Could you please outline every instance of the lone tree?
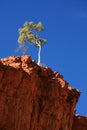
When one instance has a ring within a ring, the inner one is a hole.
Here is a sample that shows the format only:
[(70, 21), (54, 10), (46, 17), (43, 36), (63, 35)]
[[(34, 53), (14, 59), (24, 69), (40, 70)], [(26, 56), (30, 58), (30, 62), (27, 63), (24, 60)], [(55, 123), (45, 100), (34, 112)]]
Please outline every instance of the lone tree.
[(18, 43), (19, 43), (21, 48), (23, 49), (23, 53), (27, 52), (26, 51), (26, 47), (25, 43), (27, 42), (32, 44), (39, 48), (38, 53), (38, 65), (40, 65), (40, 61), (41, 49), (42, 45), (46, 43), (47, 42), (46, 39), (43, 39), (39, 37), (38, 32), (40, 31), (44, 31), (44, 28), (42, 22), (38, 22), (36, 25), (34, 22), (25, 22), (23, 26), (23, 28), (20, 28), (18, 29), (19, 33)]

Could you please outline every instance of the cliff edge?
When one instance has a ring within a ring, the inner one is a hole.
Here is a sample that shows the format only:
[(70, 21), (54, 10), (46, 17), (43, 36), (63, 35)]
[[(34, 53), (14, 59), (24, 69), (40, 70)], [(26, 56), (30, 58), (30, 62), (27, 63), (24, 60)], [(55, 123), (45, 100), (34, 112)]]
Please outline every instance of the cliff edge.
[[(68, 85), (68, 84), (64, 79), (62, 75), (61, 75), (57, 72), (53, 72), (50, 68), (42, 66), (38, 66), (31, 58), (30, 56), (20, 56), (16, 57), (12, 56), (12, 57), (0, 59), (0, 130), (85, 130), (87, 129), (87, 118), (85, 117), (80, 116), (80, 118), (77, 118), (79, 117), (75, 115), (75, 107), (80, 95), (80, 92), (76, 89), (75, 89)], [(81, 129), (80, 128), (81, 125)]]

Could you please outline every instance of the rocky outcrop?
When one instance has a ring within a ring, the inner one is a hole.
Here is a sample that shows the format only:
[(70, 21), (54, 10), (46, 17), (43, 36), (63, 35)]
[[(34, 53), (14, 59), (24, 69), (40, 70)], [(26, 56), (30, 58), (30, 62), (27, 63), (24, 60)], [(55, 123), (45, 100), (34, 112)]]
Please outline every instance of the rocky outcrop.
[[(0, 130), (72, 130), (72, 126), (74, 130), (80, 130), (81, 129), (77, 129), (76, 124), (77, 126), (79, 122), (78, 119), (75, 115), (75, 106), (77, 102), (80, 95), (80, 92), (77, 90), (68, 85), (68, 84), (64, 79), (62, 75), (61, 75), (57, 72), (53, 72), (50, 68), (43, 66), (38, 66), (33, 59), (32, 61), (30, 56), (26, 56), (16, 57), (12, 56), (14, 57), (4, 58), (0, 60)], [(75, 129), (74, 128), (74, 123), (75, 125)]]
[(72, 130), (87, 130), (87, 117), (86, 117), (79, 115), (75, 115), (73, 121)]

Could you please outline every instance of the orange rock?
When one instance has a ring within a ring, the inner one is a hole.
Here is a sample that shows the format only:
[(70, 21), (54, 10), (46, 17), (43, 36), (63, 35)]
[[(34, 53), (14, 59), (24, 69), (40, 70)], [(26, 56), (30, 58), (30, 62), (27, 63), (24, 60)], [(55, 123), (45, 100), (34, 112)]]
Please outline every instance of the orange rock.
[(23, 56), (17, 57), (13, 56), (8, 58), (4, 58), (0, 60), (0, 130), (72, 130), (73, 120), (75, 113), (74, 109), (80, 95), (79, 91), (69, 86), (67, 82), (64, 80), (62, 75), (61, 75), (57, 72), (53, 72), (50, 68), (42, 66), (38, 66), (35, 62), (36, 61), (32, 61), (30, 56)]

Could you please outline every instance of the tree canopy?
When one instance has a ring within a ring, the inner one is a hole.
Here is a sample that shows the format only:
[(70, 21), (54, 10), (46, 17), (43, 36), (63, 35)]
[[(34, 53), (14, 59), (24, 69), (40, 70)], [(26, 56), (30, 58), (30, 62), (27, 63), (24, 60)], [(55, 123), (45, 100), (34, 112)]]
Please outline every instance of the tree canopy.
[(43, 39), (39, 37), (38, 32), (40, 31), (44, 31), (44, 28), (42, 22), (38, 22), (36, 25), (34, 22), (25, 22), (23, 26), (25, 26), (23, 28), (19, 28), (18, 30), (20, 35), (19, 34), (18, 42), (21, 44), (26, 42), (31, 43), (37, 46), (39, 46), (43, 44), (44, 43), (45, 44), (47, 42), (46, 39)]

